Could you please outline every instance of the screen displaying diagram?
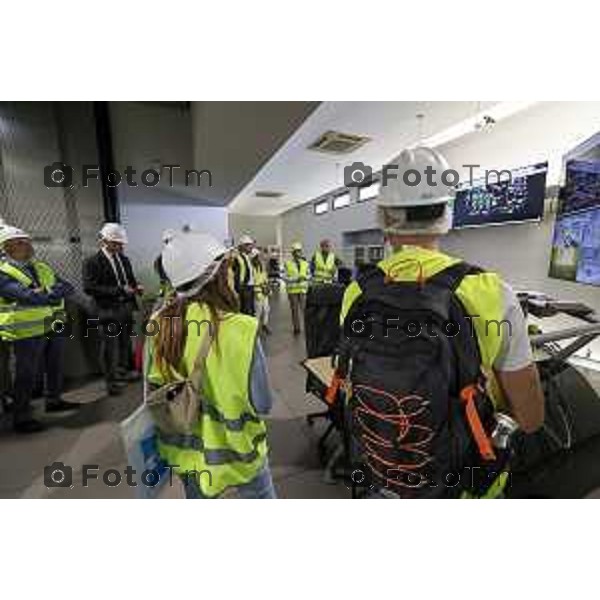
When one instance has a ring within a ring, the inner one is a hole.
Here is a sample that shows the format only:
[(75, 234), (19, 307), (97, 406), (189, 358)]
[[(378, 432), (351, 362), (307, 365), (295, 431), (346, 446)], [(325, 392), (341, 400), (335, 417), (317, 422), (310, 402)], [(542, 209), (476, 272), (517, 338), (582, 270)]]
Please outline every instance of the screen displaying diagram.
[(600, 207), (600, 161), (594, 160), (569, 160), (566, 166), (566, 180), (559, 208), (559, 213), (569, 213), (596, 207)]
[(498, 181), (496, 177), (492, 175), (488, 176), (488, 181), (482, 181), (477, 184), (467, 188), (458, 190), (454, 201), (453, 224), (454, 228), (489, 225), (521, 221), (538, 220), (543, 216), (546, 183), (547, 163), (541, 163), (512, 171), (510, 177), (506, 175)]
[(567, 163), (566, 181), (561, 199), (556, 222), (551, 253), (549, 276), (576, 282), (600, 286), (600, 160), (572, 160)]

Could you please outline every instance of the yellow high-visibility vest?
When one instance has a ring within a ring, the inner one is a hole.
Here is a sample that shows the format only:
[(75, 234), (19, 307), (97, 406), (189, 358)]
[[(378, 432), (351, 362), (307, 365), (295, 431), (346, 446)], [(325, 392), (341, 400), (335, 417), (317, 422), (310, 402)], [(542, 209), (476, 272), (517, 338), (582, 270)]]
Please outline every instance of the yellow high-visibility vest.
[(321, 251), (317, 251), (314, 256), (315, 264), (315, 270), (313, 279), (315, 283), (332, 283), (336, 272), (336, 264), (334, 252), (329, 252), (325, 260)]
[[(4, 341), (12, 341), (42, 336), (49, 331), (50, 321), (55, 312), (64, 310), (64, 302), (51, 306), (31, 306), (19, 305), (16, 301), (6, 298), (0, 298), (0, 338)], [(40, 286), (50, 291), (55, 284), (56, 280), (54, 272), (50, 266), (40, 261), (35, 260), (30, 263), (35, 270)], [(9, 262), (0, 262), (0, 271), (29, 288), (34, 285), (34, 281), (25, 273)]]
[[(246, 315), (229, 313), (219, 322), (218, 339), (213, 342), (207, 356), (202, 382), (202, 397), (201, 416), (191, 436), (168, 436), (159, 433), (158, 447), (160, 455), (170, 465), (179, 465), (174, 470), (178, 473), (194, 472), (198, 474), (195, 480), (204, 496), (215, 497), (223, 493), (226, 489), (247, 483), (256, 477), (265, 464), (267, 453), (266, 425), (252, 405), (249, 394), (249, 383), (258, 327), (257, 319)], [(207, 306), (196, 302), (189, 305), (184, 318), (187, 328), (186, 345), (179, 373), (191, 373), (204, 336), (210, 333), (210, 313)], [(151, 384), (164, 385), (163, 375), (155, 359), (154, 338), (149, 341), (146, 377)]]
[(308, 285), (309, 267), (308, 262), (304, 259), (299, 259), (298, 264), (294, 259), (290, 259), (285, 263), (286, 277), (286, 289), (288, 294), (306, 294), (308, 289)]

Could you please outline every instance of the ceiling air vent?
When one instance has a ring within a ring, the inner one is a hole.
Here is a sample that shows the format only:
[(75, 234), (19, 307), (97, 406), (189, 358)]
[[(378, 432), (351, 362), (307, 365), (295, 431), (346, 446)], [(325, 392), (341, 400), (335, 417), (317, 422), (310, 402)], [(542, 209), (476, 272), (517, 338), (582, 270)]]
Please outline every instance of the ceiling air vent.
[(276, 199), (280, 198), (284, 195), (282, 192), (270, 191), (257, 191), (256, 193), (255, 191), (255, 196), (259, 198), (263, 198)]
[(328, 131), (323, 134), (312, 144), (308, 148), (311, 150), (333, 154), (347, 154), (357, 149), (369, 141), (369, 137), (332, 131)]

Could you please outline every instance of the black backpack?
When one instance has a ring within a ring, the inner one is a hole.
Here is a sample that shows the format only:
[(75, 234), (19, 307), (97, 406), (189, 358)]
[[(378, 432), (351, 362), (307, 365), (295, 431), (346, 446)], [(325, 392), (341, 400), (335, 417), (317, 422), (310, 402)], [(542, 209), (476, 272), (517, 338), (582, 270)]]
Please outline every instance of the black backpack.
[(404, 498), (459, 497), (466, 491), (473, 496), (482, 495), (497, 477), (506, 459), (493, 448), (490, 437), (495, 424), (493, 404), (486, 394), (478, 344), (471, 321), (455, 292), (464, 276), (482, 271), (461, 261), (422, 282), (391, 282), (380, 268), (373, 269), (357, 279), (363, 293), (354, 303), (346, 317), (339, 352), (338, 380), (346, 380), (346, 425), (350, 434), (353, 468), (362, 474), (356, 484)]

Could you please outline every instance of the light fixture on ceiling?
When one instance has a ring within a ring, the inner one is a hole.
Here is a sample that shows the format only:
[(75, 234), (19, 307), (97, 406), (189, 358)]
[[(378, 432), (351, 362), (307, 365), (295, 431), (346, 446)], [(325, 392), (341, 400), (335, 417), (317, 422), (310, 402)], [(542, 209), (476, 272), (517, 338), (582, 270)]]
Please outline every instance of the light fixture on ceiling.
[(283, 192), (272, 191), (266, 190), (262, 190), (260, 191), (256, 191), (255, 193), (255, 197), (260, 198), (272, 199), (276, 199), (280, 198), (284, 196)]
[(457, 123), (421, 141), (419, 145), (435, 148), (477, 131), (490, 131), (496, 124), (502, 120), (525, 110), (538, 103), (535, 101), (508, 101), (506, 102), (499, 102), (484, 111), (478, 111), (475, 115)]

